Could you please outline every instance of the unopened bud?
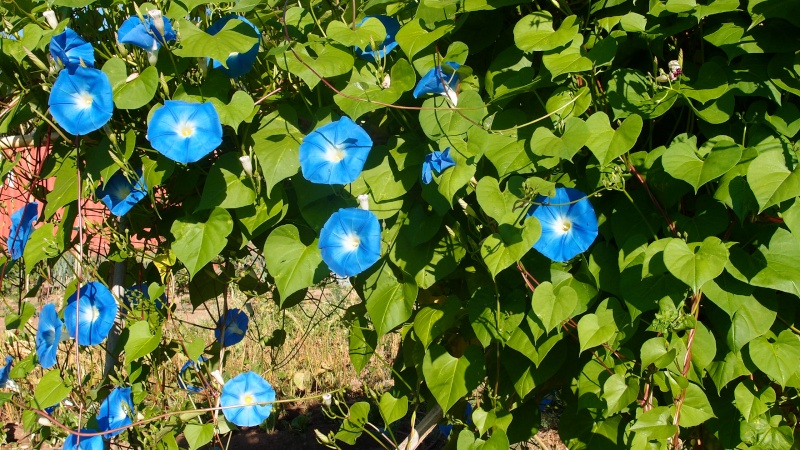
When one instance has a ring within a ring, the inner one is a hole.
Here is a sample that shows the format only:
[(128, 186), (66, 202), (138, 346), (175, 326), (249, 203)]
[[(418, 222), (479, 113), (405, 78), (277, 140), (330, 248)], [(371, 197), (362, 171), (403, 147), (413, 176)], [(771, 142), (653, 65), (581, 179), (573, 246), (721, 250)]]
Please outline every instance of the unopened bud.
[(157, 48), (155, 49), (146, 51), (148, 58), (149, 63), (153, 66), (157, 64), (158, 60), (158, 50)]
[(322, 404), (327, 407), (330, 407), (331, 405), (332, 395), (328, 393), (322, 395)]
[(47, 10), (43, 12), (43, 16), (44, 16), (49, 26), (53, 29), (57, 28), (58, 24), (58, 21), (54, 11), (50, 10)]
[(52, 424), (49, 419), (45, 418), (46, 417), (39, 416), (38, 421), (37, 419), (38, 424), (44, 427), (50, 427)]
[(369, 210), (369, 195), (367, 194), (359, 194), (357, 198), (361, 209), (367, 211)]
[(457, 106), (457, 100), (458, 102), (457, 94), (449, 85), (445, 85), (444, 90), (445, 91), (442, 95), (446, 96), (450, 102), (453, 107)]
[(225, 384), (225, 382), (219, 370), (215, 370), (210, 373), (210, 374), (213, 379), (221, 386)]
[(239, 159), (241, 163), (243, 169), (247, 175), (252, 177), (253, 173), (253, 171), (252, 162), (250, 156), (246, 155), (239, 157)]
[(386, 89), (390, 88), (391, 84), (391, 78), (390, 74), (385, 74), (383, 80), (381, 84), (382, 89)]
[(158, 40), (165, 40), (165, 29), (163, 17), (161, 11), (157, 9), (152, 9), (148, 11), (148, 15), (152, 18), (154, 26), (159, 33)]
[(138, 78), (139, 74), (138, 72), (135, 72), (131, 74), (126, 78), (126, 83), (130, 82)]

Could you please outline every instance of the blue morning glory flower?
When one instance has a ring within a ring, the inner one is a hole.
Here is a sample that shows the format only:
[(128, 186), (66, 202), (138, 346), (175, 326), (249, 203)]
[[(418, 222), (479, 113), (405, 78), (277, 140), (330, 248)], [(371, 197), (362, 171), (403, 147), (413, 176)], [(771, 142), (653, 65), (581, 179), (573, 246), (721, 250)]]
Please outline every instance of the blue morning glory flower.
[(348, 184), (357, 179), (362, 170), (373, 144), (370, 137), (363, 128), (347, 117), (343, 117), (338, 120), (325, 125), (313, 131), (304, 138), (299, 150), (301, 167), (303, 176), (311, 182), (321, 184)]
[[(74, 434), (70, 434), (66, 439), (62, 448), (62, 450), (104, 450), (104, 442), (102, 436), (98, 435), (89, 437), (79, 437)], [(97, 430), (85, 429), (81, 429), (81, 432), (86, 433), (95, 433)]]
[(455, 162), (450, 155), (450, 146), (443, 151), (435, 151), (426, 155), (422, 168), (422, 180), (424, 184), (429, 184), (433, 178), (433, 172), (435, 171), (437, 175), (442, 173), (446, 169), (455, 165)]
[(5, 357), (5, 366), (0, 368), (0, 388), (5, 388), (7, 385), (9, 380), (9, 376), (11, 368), (13, 361), (13, 357), (9, 355)]
[(215, 337), (221, 343), (224, 348), (240, 342), (244, 338), (248, 328), (249, 323), (249, 319), (246, 313), (238, 309), (231, 309), (226, 312), (225, 316), (218, 321), (215, 331)]
[(153, 113), (148, 126), (147, 137), (153, 148), (171, 160), (185, 164), (198, 161), (217, 148), (222, 143), (222, 127), (218, 114), (211, 103), (191, 103), (183, 101), (167, 100), (164, 105)]
[[(117, 387), (111, 392), (101, 404), (97, 419), (98, 425), (101, 431), (108, 431), (127, 426), (133, 423), (130, 414), (133, 414), (134, 410), (130, 387), (122, 388)], [(125, 430), (118, 430), (103, 435), (107, 440)]]
[(77, 337), (78, 344), (88, 346), (100, 344), (107, 336), (116, 318), (118, 308), (116, 300), (106, 286), (97, 281), (84, 284), (80, 289), (80, 302), (76, 301), (78, 292), (72, 294), (68, 299), (64, 313), (65, 323), (69, 336), (73, 338)]
[[(272, 407), (271, 403), (257, 405), (263, 402), (274, 402), (276, 396), (271, 384), (255, 373), (250, 371), (238, 375), (224, 384), (220, 399), (220, 404), (225, 418), (238, 426), (257, 426), (269, 417)], [(240, 407), (228, 408), (237, 405), (243, 405)]]
[(75, 135), (85, 135), (100, 128), (108, 122), (112, 116), (114, 104), (111, 85), (107, 75), (98, 69), (82, 67), (78, 66), (72, 71), (61, 71), (52, 88), (48, 102), (52, 116), (68, 133)]
[(94, 54), (94, 50), (91, 44), (82, 39), (76, 32), (67, 27), (63, 32), (52, 37), (50, 43), (50, 52), (54, 60), (58, 62), (71, 71), (81, 65), (81, 60), (87, 67), (93, 67), (95, 61)]
[(118, 39), (120, 43), (127, 44), (132, 44), (149, 51), (153, 51), (158, 50), (165, 42), (176, 40), (176, 35), (169, 19), (158, 14), (158, 16), (163, 22), (163, 35), (158, 29), (157, 25), (151, 16), (145, 16), (143, 21), (137, 16), (133, 16), (124, 21), (118, 31)]
[(589, 248), (598, 234), (598, 221), (594, 210), (586, 195), (575, 188), (556, 188), (556, 195), (552, 197), (539, 196), (534, 200), (541, 205), (533, 205), (526, 216), (536, 217), (541, 224), (542, 230), (541, 238), (532, 246), (545, 256), (556, 262), (566, 262)]
[[(439, 94), (448, 95), (448, 92), (456, 92), (459, 82), (459, 77), (455, 71), (460, 67), (460, 64), (453, 62), (445, 62), (444, 64), (449, 67), (443, 71), (441, 65), (431, 69), (420, 79), (414, 90), (413, 94), (415, 98), (425, 94)], [(446, 85), (442, 82), (446, 82)]]
[(334, 273), (340, 276), (353, 276), (362, 272), (371, 266), (380, 258), (381, 246), (381, 228), (376, 216), (370, 211), (354, 208), (344, 208), (331, 215), (320, 232), (319, 246), (324, 261)]
[(23, 256), (24, 250), (32, 232), (33, 225), (38, 217), (38, 202), (31, 202), (13, 213), (11, 217), (11, 225), (7, 245), (8, 251), (11, 256), (11, 260), (16, 260)]
[(382, 23), (386, 31), (386, 36), (380, 46), (379, 50), (372, 50), (371, 45), (369, 45), (363, 50), (357, 46), (355, 50), (357, 55), (364, 59), (374, 62), (378, 59), (382, 59), (395, 48), (398, 44), (395, 39), (395, 37), (400, 28), (400, 24), (395, 18), (383, 15), (376, 15), (374, 16), (367, 16), (356, 26), (361, 26), (364, 22), (370, 18), (376, 18)]
[(255, 32), (258, 37), (258, 41), (245, 53), (232, 53), (226, 60), (227, 68), (223, 67), (219, 61), (213, 60), (213, 68), (221, 70), (230, 78), (237, 78), (249, 72), (252, 68), (258, 53), (261, 38), (261, 34), (257, 27), (245, 18), (238, 15), (228, 15), (218, 20), (205, 31), (211, 35), (215, 35), (222, 30), (227, 23), (231, 20), (237, 19), (249, 25)]
[(137, 203), (147, 195), (148, 189), (143, 176), (141, 169), (136, 171), (139, 176), (135, 186), (129, 180), (125, 172), (119, 171), (110, 178), (97, 193), (97, 195), (114, 215), (120, 217), (124, 215)]
[(201, 355), (197, 362), (190, 360), (184, 364), (179, 372), (178, 380), (178, 384), (180, 388), (195, 393), (203, 392), (203, 388), (187, 384), (183, 378), (185, 372), (190, 368), (199, 368), (199, 365), (209, 360), (206, 357)]
[(46, 304), (43, 308), (40, 314), (38, 328), (36, 338), (36, 350), (39, 361), (43, 368), (47, 369), (53, 367), (57, 362), (57, 348), (61, 338), (63, 323), (58, 316), (55, 304)]

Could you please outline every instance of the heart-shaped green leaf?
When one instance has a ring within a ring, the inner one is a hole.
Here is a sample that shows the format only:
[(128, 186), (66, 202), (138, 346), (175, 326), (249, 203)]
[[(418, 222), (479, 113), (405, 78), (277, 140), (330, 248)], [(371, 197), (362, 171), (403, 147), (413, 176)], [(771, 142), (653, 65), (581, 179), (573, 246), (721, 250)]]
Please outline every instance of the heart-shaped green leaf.
[(614, 159), (624, 154), (628, 151), (633, 148), (641, 132), (643, 125), (642, 118), (636, 114), (632, 114), (626, 118), (617, 130), (612, 129), (608, 116), (603, 112), (597, 112), (587, 119), (586, 124), (591, 135), (586, 143), (586, 145), (603, 166), (610, 164)]
[(537, 317), (541, 320), (546, 332), (549, 332), (568, 318), (578, 304), (578, 295), (573, 288), (565, 285), (555, 291), (553, 285), (549, 282), (543, 282), (535, 290), (532, 297), (532, 308)]
[(747, 173), (747, 181), (762, 211), (769, 207), (795, 197), (800, 193), (800, 172), (796, 167), (793, 171), (788, 168), (784, 154), (780, 151), (767, 151), (757, 156), (750, 164)]
[(202, 221), (190, 216), (177, 219), (172, 226), (171, 231), (175, 238), (172, 248), (176, 256), (186, 267), (192, 277), (205, 265), (221, 253), (227, 242), (227, 236), (233, 231), (233, 222), (229, 213), (224, 209), (215, 206), (207, 220)]
[(462, 356), (458, 358), (451, 356), (445, 348), (437, 344), (432, 344), (424, 356), (422, 367), (423, 375), (429, 389), (441, 407), (443, 411), (448, 411), (455, 403), (477, 387), (483, 381), (485, 374), (485, 363), (483, 353), (478, 347), (472, 346), (468, 347)]
[(742, 147), (731, 141), (721, 141), (716, 143), (708, 154), (704, 158), (700, 158), (691, 142), (684, 140), (669, 147), (662, 157), (662, 163), (665, 171), (675, 178), (685, 181), (691, 185), (696, 193), (702, 185), (723, 175), (738, 164), (743, 152)]
[(688, 244), (680, 239), (672, 239), (664, 249), (664, 263), (669, 271), (677, 278), (687, 284), (694, 292), (698, 292), (704, 284), (720, 275), (728, 262), (729, 252), (724, 243), (718, 237), (708, 237), (701, 243)]

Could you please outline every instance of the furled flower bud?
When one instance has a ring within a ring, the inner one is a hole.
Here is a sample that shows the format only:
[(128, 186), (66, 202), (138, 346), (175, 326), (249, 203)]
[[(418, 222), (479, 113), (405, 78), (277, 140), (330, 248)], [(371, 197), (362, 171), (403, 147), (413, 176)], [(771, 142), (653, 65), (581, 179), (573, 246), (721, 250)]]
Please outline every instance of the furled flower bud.
[(390, 88), (391, 84), (391, 78), (390, 74), (386, 73), (381, 84), (382, 89), (386, 89)]
[(54, 11), (52, 10), (47, 10), (43, 12), (43, 16), (44, 16), (49, 26), (53, 29), (57, 28), (58, 24), (58, 21)]
[(367, 211), (369, 210), (369, 195), (367, 194), (359, 194), (357, 198), (359, 202), (360, 208)]
[(322, 402), (324, 406), (329, 407), (331, 406), (332, 396), (331, 394), (327, 393), (322, 395)]
[(210, 373), (210, 374), (213, 379), (221, 386), (225, 386), (225, 382), (219, 370), (215, 370)]
[(457, 106), (457, 102), (458, 100), (456, 91), (449, 86), (450, 85), (445, 84), (444, 87), (444, 92), (442, 95), (446, 96), (449, 100), (451, 104), (453, 107)]
[(246, 155), (239, 157), (239, 159), (241, 163), (243, 169), (247, 175), (252, 177), (253, 173), (253, 171), (252, 162), (250, 156)]
[(165, 28), (163, 16), (161, 11), (157, 9), (152, 9), (148, 11), (148, 15), (153, 19), (153, 23), (160, 35), (157, 40), (163, 40), (165, 35)]

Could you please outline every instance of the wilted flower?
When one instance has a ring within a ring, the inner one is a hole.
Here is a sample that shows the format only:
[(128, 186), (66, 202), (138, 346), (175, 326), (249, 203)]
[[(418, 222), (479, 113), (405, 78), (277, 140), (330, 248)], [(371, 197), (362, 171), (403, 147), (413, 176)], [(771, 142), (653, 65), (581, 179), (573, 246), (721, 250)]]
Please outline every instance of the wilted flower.
[(13, 357), (9, 355), (5, 357), (5, 366), (0, 368), (0, 388), (6, 388), (9, 381), (9, 376), (11, 368), (13, 361)]
[(247, 331), (249, 323), (249, 319), (246, 313), (238, 309), (231, 309), (226, 312), (225, 316), (218, 321), (215, 331), (215, 338), (221, 343), (224, 348), (240, 342), (244, 337)]
[(380, 258), (381, 244), (381, 228), (377, 218), (372, 212), (354, 208), (344, 208), (331, 215), (320, 232), (319, 246), (324, 261), (335, 274), (342, 276), (353, 276), (362, 272), (371, 266)]
[(57, 346), (61, 339), (63, 323), (59, 317), (56, 308), (55, 304), (46, 304), (42, 309), (39, 317), (39, 321), (36, 338), (36, 350), (39, 361), (43, 368), (47, 369), (53, 366), (57, 363)]
[[(275, 392), (270, 384), (255, 372), (245, 372), (231, 379), (223, 385), (220, 401), (225, 418), (238, 426), (257, 426), (269, 417), (272, 407), (272, 403), (260, 404), (259, 403), (275, 401)], [(239, 407), (228, 408), (237, 405), (243, 405)]]
[(313, 131), (304, 138), (299, 150), (302, 173), (305, 178), (313, 183), (326, 184), (348, 184), (357, 179), (362, 170), (373, 144), (370, 137), (363, 128), (347, 117), (343, 117), (338, 120), (325, 125)]
[(218, 147), (222, 141), (222, 128), (219, 116), (211, 103), (191, 103), (183, 101), (167, 100), (164, 105), (153, 113), (148, 126), (147, 137), (153, 148), (171, 160), (185, 164), (198, 161)]
[(450, 155), (450, 146), (443, 151), (435, 151), (426, 155), (422, 168), (422, 180), (424, 184), (429, 184), (433, 178), (433, 172), (440, 174), (449, 167), (455, 166), (455, 162)]
[(383, 15), (377, 15), (373, 16), (367, 16), (356, 26), (360, 26), (370, 18), (378, 19), (383, 25), (386, 31), (386, 36), (380, 45), (378, 50), (373, 50), (370, 44), (363, 50), (357, 46), (355, 49), (356, 54), (362, 58), (374, 62), (379, 59), (382, 59), (395, 48), (398, 44), (395, 39), (395, 37), (400, 28), (400, 24), (395, 18)]
[(97, 195), (114, 215), (120, 217), (126, 214), (136, 204), (147, 195), (148, 189), (143, 176), (141, 169), (136, 171), (139, 176), (139, 178), (134, 187), (124, 172), (120, 171), (113, 175), (108, 181), (104, 183), (102, 188), (97, 191)]
[(671, 60), (668, 64), (669, 74), (671, 80), (673, 81), (677, 80), (678, 76), (680, 76), (683, 72), (679, 61), (675, 60)]
[(7, 248), (12, 260), (16, 260), (23, 256), (24, 250), (32, 232), (33, 226), (38, 217), (38, 202), (31, 202), (13, 213), (11, 217), (11, 225), (9, 235), (7, 242)]
[[(74, 434), (70, 434), (66, 439), (62, 448), (62, 450), (104, 450), (104, 442), (102, 436), (98, 435), (89, 437), (79, 437)], [(85, 429), (81, 429), (81, 433), (95, 433), (97, 430)]]
[(98, 69), (81, 67), (77, 67), (72, 74), (68, 71), (61, 71), (52, 88), (48, 102), (52, 116), (68, 133), (75, 135), (85, 135), (100, 128), (108, 122), (112, 116), (114, 104), (111, 85), (107, 75)]
[[(138, 16), (133, 16), (124, 21), (118, 31), (118, 42), (125, 44), (132, 44), (149, 51), (157, 51), (164, 43), (176, 40), (176, 35), (168, 18), (162, 16), (158, 10), (158, 14), (148, 12), (148, 16), (145, 17), (143, 22)], [(154, 20), (154, 15), (161, 19), (160, 21)]]
[(64, 66), (71, 71), (80, 66), (82, 61), (87, 67), (93, 67), (95, 60), (93, 47), (70, 28), (66, 28), (63, 32), (52, 37), (50, 43), (50, 52), (54, 60)]
[[(106, 286), (99, 282), (90, 282), (81, 287), (79, 291), (71, 295), (68, 299), (64, 313), (65, 323), (69, 336), (77, 339), (78, 344), (88, 346), (100, 344), (107, 336), (112, 327), (117, 314), (118, 307), (115, 299)], [(78, 292), (80, 296), (80, 302), (76, 301)]]
[(189, 368), (193, 368), (197, 369), (199, 365), (209, 360), (205, 356), (201, 356), (196, 362), (192, 360), (187, 361), (182, 367), (178, 375), (178, 383), (179, 387), (186, 390), (191, 392), (196, 393), (202, 392), (203, 388), (187, 384), (183, 378), (185, 373)]
[[(121, 388), (118, 387), (111, 391), (104, 401), (101, 403), (99, 412), (97, 416), (97, 420), (100, 431), (107, 431), (127, 426), (132, 424), (131, 414), (135, 413), (131, 396), (131, 387)], [(103, 435), (108, 439), (121, 433), (124, 430), (118, 430)]]
[(212, 68), (222, 70), (229, 78), (237, 78), (249, 72), (252, 68), (257, 56), (260, 44), (261, 34), (257, 27), (245, 18), (238, 15), (228, 15), (218, 20), (205, 31), (211, 35), (215, 35), (222, 30), (229, 21), (234, 19), (242, 21), (253, 29), (259, 40), (249, 49), (243, 53), (231, 53), (225, 61), (227, 68), (222, 66), (221, 62), (214, 60)]
[(542, 225), (542, 235), (533, 247), (545, 256), (556, 262), (566, 262), (589, 248), (598, 234), (598, 224), (595, 212), (590, 202), (583, 193), (576, 189), (570, 188), (557, 188), (555, 196), (551, 197), (538, 196), (534, 201), (540, 204), (532, 206), (526, 216), (536, 217)]
[(456, 93), (460, 79), (456, 71), (461, 65), (454, 62), (445, 62), (446, 69), (443, 72), (442, 66), (438, 66), (429, 70), (420, 80), (414, 89), (413, 94), (415, 98), (425, 94), (439, 94), (447, 96), (455, 105)]

